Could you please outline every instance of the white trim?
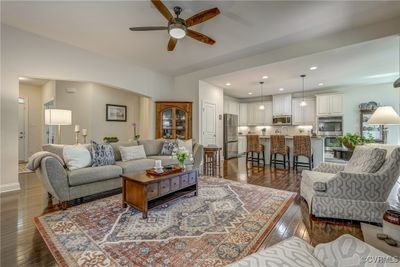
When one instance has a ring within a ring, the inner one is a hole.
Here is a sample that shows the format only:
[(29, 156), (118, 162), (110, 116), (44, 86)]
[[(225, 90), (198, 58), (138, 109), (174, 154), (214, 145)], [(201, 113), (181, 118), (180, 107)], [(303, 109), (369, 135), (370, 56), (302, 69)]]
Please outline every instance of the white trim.
[(0, 193), (4, 193), (8, 192), (17, 191), (21, 190), (20, 185), (19, 183), (10, 183), (8, 184), (0, 185)]

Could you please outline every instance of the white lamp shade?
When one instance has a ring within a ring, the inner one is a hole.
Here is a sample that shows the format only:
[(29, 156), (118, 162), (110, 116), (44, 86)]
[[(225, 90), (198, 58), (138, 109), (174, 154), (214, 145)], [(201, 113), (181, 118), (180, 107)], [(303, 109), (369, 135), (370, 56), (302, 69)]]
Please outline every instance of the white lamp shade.
[(72, 123), (72, 114), (71, 110), (51, 109), (46, 109), (45, 112), (45, 124), (48, 125), (71, 125)]
[(394, 107), (388, 106), (382, 106), (384, 107), (379, 107), (372, 115), (370, 119), (368, 120), (368, 124), (383, 125), (400, 125), (400, 117), (393, 108)]

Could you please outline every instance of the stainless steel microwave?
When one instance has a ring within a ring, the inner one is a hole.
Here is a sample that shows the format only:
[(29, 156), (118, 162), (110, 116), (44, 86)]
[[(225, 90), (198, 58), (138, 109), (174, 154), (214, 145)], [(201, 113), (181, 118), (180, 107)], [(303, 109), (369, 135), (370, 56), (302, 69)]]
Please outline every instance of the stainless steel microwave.
[(273, 125), (291, 125), (292, 123), (292, 117), (290, 116), (274, 116), (273, 119)]

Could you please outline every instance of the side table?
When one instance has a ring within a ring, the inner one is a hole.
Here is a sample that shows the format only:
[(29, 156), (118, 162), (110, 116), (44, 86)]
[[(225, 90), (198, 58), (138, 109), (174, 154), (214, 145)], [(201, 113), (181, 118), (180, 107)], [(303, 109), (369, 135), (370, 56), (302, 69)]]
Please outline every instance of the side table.
[(377, 239), (377, 233), (382, 233), (382, 227), (380, 227), (373, 225), (365, 223), (361, 223), (361, 229), (364, 237), (364, 241), (368, 244), (374, 247), (391, 256), (400, 256), (400, 249), (399, 245), (395, 247), (388, 245), (385, 241)]
[(220, 176), (220, 162), (221, 156), (220, 156), (222, 148), (217, 146), (206, 146), (208, 147), (204, 147), (204, 151), (203, 170), (203, 174), (206, 175), (212, 175), (210, 176), (218, 175), (219, 178)]

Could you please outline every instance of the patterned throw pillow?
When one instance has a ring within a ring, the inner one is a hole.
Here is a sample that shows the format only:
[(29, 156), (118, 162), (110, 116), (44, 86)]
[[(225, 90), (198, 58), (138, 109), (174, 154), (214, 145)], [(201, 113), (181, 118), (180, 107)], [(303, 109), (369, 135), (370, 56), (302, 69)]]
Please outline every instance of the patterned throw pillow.
[(176, 148), (178, 148), (178, 143), (174, 140), (164, 140), (163, 146), (161, 151), (161, 155), (172, 155), (173, 150)]
[(113, 165), (115, 164), (115, 160), (112, 146), (109, 144), (105, 143), (99, 144), (93, 141), (91, 141), (92, 162), (92, 167), (103, 166), (109, 165)]
[(378, 148), (371, 146), (357, 146), (354, 151), (352, 156), (347, 164), (343, 170), (347, 172), (370, 173), (374, 173), (378, 171), (384, 163), (386, 156), (387, 151), (384, 149)]

